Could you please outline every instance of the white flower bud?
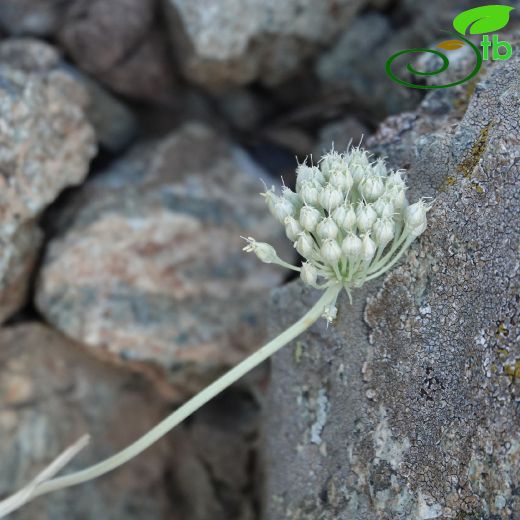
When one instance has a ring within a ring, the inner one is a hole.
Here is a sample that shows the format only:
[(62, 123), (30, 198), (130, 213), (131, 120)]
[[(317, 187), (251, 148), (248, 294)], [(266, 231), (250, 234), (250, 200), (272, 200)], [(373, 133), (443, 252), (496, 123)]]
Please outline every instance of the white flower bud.
[(331, 323), (336, 319), (337, 315), (337, 307), (334, 303), (330, 305), (326, 306), (322, 315), (322, 317), (326, 320), (329, 325)]
[(384, 159), (380, 158), (379, 158), (372, 166), (373, 171), (376, 176), (382, 177), (386, 177), (387, 175), (387, 170)]
[(271, 263), (279, 261), (279, 258), (274, 248), (270, 245), (266, 243), (258, 242), (251, 237), (246, 238), (242, 236), (248, 243), (243, 249), (244, 251), (249, 252), (254, 252), (259, 259), (263, 262), (267, 263)]
[(345, 163), (342, 155), (337, 152), (333, 150), (323, 156), (320, 162), (320, 168), (325, 178), (328, 179), (334, 170), (342, 168)]
[(317, 205), (319, 200), (319, 193), (318, 188), (313, 181), (305, 181), (301, 186), (299, 192), (301, 198), (305, 204)]
[(301, 267), (300, 276), (303, 282), (309, 285), (313, 286), (316, 284), (318, 273), (317, 269), (311, 264), (307, 262), (303, 262)]
[(357, 209), (356, 214), (356, 220), (358, 229), (362, 232), (366, 232), (370, 230), (377, 218), (377, 214), (373, 208), (371, 204), (360, 204)]
[(353, 148), (350, 152), (347, 161), (349, 166), (360, 165), (363, 169), (369, 167), (369, 156), (366, 151), (361, 149), (359, 148)]
[(352, 166), (351, 171), (354, 184), (359, 184), (359, 182), (368, 174), (366, 173), (370, 170), (367, 170), (368, 166), (363, 166), (359, 164), (356, 164)]
[(383, 248), (394, 238), (395, 230), (395, 224), (391, 218), (378, 218), (372, 228), (375, 241), (378, 246)]
[(396, 210), (401, 210), (405, 208), (408, 204), (406, 197), (406, 193), (405, 189), (394, 186), (391, 190), (387, 192), (388, 194), (389, 200), (391, 200), (393, 205)]
[(329, 184), (345, 193), (346, 193), (352, 188), (353, 184), (353, 180), (351, 175), (346, 168), (342, 170), (337, 169), (332, 172), (329, 178)]
[(337, 225), (331, 217), (327, 217), (320, 222), (317, 226), (316, 230), (319, 237), (323, 239), (328, 238), (332, 239), (337, 237), (339, 230)]
[(311, 206), (303, 206), (300, 211), (299, 222), (305, 231), (313, 232), (318, 224), (322, 218), (321, 212), (315, 208)]
[(341, 249), (335, 239), (330, 238), (326, 238), (321, 246), (320, 252), (322, 260), (328, 264), (333, 265), (337, 264), (341, 256)]
[(286, 186), (283, 186), (282, 191), (282, 196), (283, 198), (288, 200), (294, 207), (298, 207), (302, 204), (301, 203), (299, 195)]
[(294, 217), (289, 216), (284, 220), (286, 234), (289, 240), (293, 241), (297, 240), (299, 233), (303, 231), (302, 227)]
[(345, 231), (350, 231), (354, 229), (356, 225), (356, 215), (354, 210), (352, 206), (344, 204), (335, 209), (332, 215), (334, 219), (340, 228)]
[(369, 202), (375, 201), (377, 199), (384, 193), (385, 188), (383, 180), (379, 177), (374, 175), (370, 175), (362, 179), (359, 183), (359, 191), (362, 196)]
[(363, 238), (362, 241), (361, 255), (365, 263), (370, 263), (376, 253), (377, 247), (373, 240), (370, 237), (368, 233), (366, 233)]
[(306, 258), (310, 258), (312, 256), (314, 249), (314, 240), (308, 233), (302, 232), (299, 235), (297, 240), (294, 245), (299, 254)]
[(260, 194), (265, 198), (267, 206), (270, 212), (274, 215), (274, 206), (277, 201), (279, 197), (275, 194), (275, 189), (273, 185), (270, 189), (266, 189), (266, 192)]
[(394, 206), (386, 196), (383, 196), (373, 203), (373, 208), (376, 212), (379, 217), (384, 218), (392, 218), (395, 212)]
[(295, 208), (291, 202), (287, 199), (282, 197), (278, 197), (278, 198), (274, 204), (273, 211), (274, 216), (279, 222), (284, 223), (286, 216), (294, 216), (295, 212), (296, 212)]
[(351, 260), (355, 260), (359, 258), (361, 254), (362, 242), (360, 238), (356, 235), (352, 233), (348, 234), (343, 241), (341, 248), (344, 255)]
[(325, 239), (320, 249), (321, 257), (325, 262), (331, 265), (337, 264), (341, 256), (341, 251), (340, 247), (335, 239)]
[(405, 213), (405, 218), (406, 226), (410, 233), (414, 236), (419, 236), (424, 231), (426, 227), (427, 221), (426, 215), (429, 207), (421, 200), (411, 205), (406, 208)]
[(314, 173), (313, 168), (304, 163), (297, 166), (296, 171), (296, 176), (297, 174), (296, 183), (296, 188), (298, 192), (302, 184), (307, 181), (312, 181), (314, 177)]
[(386, 188), (389, 189), (394, 188), (398, 188), (404, 190), (406, 189), (406, 184), (402, 176), (402, 172), (398, 170), (399, 171), (392, 171), (388, 176), (386, 180)]
[(342, 192), (331, 185), (327, 184), (320, 193), (319, 197), (319, 201), (322, 207), (328, 211), (332, 211), (344, 201), (344, 197)]

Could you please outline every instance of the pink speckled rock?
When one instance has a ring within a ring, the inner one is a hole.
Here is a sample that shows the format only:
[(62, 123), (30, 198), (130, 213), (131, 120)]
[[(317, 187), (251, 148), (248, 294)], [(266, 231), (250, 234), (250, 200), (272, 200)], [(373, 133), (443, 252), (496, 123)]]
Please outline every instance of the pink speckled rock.
[(48, 321), (68, 335), (92, 347), (96, 352), (104, 352), (155, 373), (165, 374), (175, 397), (183, 397), (196, 391), (261, 344), (264, 339), (264, 315), (269, 288), (281, 283), (285, 274), (283, 270), (260, 262), (242, 251), (243, 241), (240, 237), (254, 232), (254, 236), (278, 245), (281, 256), (291, 260), (294, 251), (270, 215), (258, 193), (262, 188), (253, 163), (242, 153), (204, 126), (190, 124), (159, 142), (138, 147), (127, 157), (89, 182), (58, 218), (57, 237), (50, 242), (39, 279), (36, 304)]

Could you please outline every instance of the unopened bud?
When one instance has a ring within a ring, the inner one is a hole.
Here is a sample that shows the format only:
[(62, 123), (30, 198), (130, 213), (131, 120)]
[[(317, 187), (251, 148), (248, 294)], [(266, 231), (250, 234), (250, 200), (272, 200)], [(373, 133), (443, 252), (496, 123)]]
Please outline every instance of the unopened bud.
[(364, 197), (366, 201), (370, 202), (374, 201), (380, 197), (384, 192), (385, 188), (383, 180), (378, 176), (374, 175), (370, 175), (362, 179), (359, 184), (359, 190), (360, 194)]
[(321, 257), (325, 262), (331, 265), (337, 264), (341, 256), (341, 250), (336, 240), (334, 239), (325, 239), (320, 249)]
[(406, 225), (408, 229), (411, 234), (417, 236), (421, 234), (426, 227), (427, 220), (426, 217), (428, 209), (429, 209), (424, 202), (421, 200), (411, 205), (406, 208), (405, 213), (405, 219)]
[(242, 237), (249, 243), (242, 249), (247, 252), (251, 252), (255, 253), (258, 258), (263, 262), (267, 263), (271, 263), (279, 261), (279, 258), (274, 248), (270, 245), (262, 242), (258, 242), (251, 237), (246, 238)]
[(372, 228), (375, 241), (378, 246), (383, 248), (394, 238), (395, 228), (395, 224), (391, 218), (378, 218)]
[(369, 231), (377, 218), (377, 214), (373, 208), (371, 204), (360, 204), (357, 209), (356, 214), (356, 221), (358, 229), (362, 232), (366, 232)]
[(300, 188), (299, 193), (304, 203), (314, 205), (318, 205), (319, 196), (319, 192), (317, 187), (313, 181), (305, 181)]
[(328, 238), (336, 238), (339, 230), (337, 225), (331, 217), (327, 217), (320, 222), (317, 226), (316, 230), (319, 237), (323, 239)]
[(286, 216), (294, 216), (295, 212), (295, 208), (291, 202), (287, 198), (279, 197), (274, 204), (273, 213), (275, 217), (279, 222), (284, 223)]
[(299, 218), (299, 222), (305, 231), (313, 232), (319, 222), (323, 218), (320, 212), (315, 208), (311, 206), (305, 206), (301, 208)]
[(300, 276), (303, 282), (309, 285), (313, 286), (316, 284), (318, 273), (317, 269), (311, 264), (307, 262), (303, 262), (301, 268), (300, 272)]
[(294, 245), (299, 254), (306, 258), (310, 258), (312, 256), (314, 249), (314, 240), (308, 233), (302, 232), (299, 235), (297, 240)]
[(299, 233), (303, 231), (302, 227), (294, 217), (288, 216), (285, 220), (284, 225), (285, 223), (285, 228), (286, 234), (289, 240), (293, 241), (297, 240)]
[(322, 190), (319, 197), (319, 202), (323, 208), (330, 212), (340, 205), (344, 201), (344, 197), (342, 192), (336, 188), (329, 184), (327, 184)]
[(343, 241), (341, 248), (344, 255), (351, 260), (355, 260), (359, 258), (361, 254), (362, 242), (360, 238), (356, 235), (352, 233), (348, 234)]
[(362, 242), (361, 255), (365, 263), (370, 263), (376, 253), (377, 247), (373, 240), (370, 237), (368, 233), (363, 236)]

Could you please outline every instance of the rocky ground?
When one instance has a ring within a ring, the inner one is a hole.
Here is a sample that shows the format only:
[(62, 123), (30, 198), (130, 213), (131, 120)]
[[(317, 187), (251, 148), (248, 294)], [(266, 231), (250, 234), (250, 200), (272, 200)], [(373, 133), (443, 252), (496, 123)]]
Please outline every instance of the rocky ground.
[[(511, 519), (520, 517), (517, 410), (520, 354), (518, 332), (518, 182), (520, 81), (519, 40), (512, 60), (487, 64), (470, 83), (428, 94), (390, 82), (383, 67), (391, 53), (436, 42), (458, 12), (475, 5), (467, 0), (422, 3), (405, 0), (26, 0), (1, 0), (0, 17), (0, 499), (17, 489), (82, 434), (89, 431), (94, 441), (70, 466), (77, 469), (119, 450), (302, 313), (311, 298), (281, 270), (242, 253), (242, 234), (272, 243), (287, 261), (296, 254), (258, 196), (264, 185), (293, 184), (296, 159), (361, 141), (396, 167), (407, 168), (412, 192), (438, 199), (431, 230), (394, 274), (358, 294), (337, 328), (326, 331), (319, 325), (302, 339), (306, 354), (296, 363), (293, 345), (275, 359), (271, 376), (267, 365), (259, 368), (126, 467), (98, 481), (41, 499), (12, 515), (12, 519), (187, 520)], [(468, 55), (460, 52), (446, 75), (461, 78), (471, 67)], [(520, 23), (512, 16), (508, 34)]]

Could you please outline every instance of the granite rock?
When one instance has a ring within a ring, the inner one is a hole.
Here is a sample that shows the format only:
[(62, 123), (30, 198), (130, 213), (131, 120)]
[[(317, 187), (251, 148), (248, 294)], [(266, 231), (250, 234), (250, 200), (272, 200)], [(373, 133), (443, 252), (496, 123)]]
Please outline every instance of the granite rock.
[(7, 52), (2, 44), (2, 65), (0, 72), (0, 238), (2, 245), (0, 256), (0, 320), (3, 320), (24, 304), (27, 285), (40, 243), (41, 235), (34, 221), (65, 187), (81, 183), (87, 173), (89, 162), (96, 150), (93, 131), (84, 114), (87, 97), (85, 90), (68, 75), (54, 68), (54, 55), (46, 49), (35, 52), (41, 64), (30, 72), (27, 60), (20, 54)]
[(194, 392), (261, 344), (264, 338), (264, 318), (269, 289), (281, 282), (286, 274), (282, 269), (259, 263), (255, 256), (244, 254), (242, 235), (254, 234), (256, 238), (276, 244), (281, 256), (291, 260), (294, 251), (274, 223), (258, 193), (262, 188), (257, 168), (246, 155), (200, 124), (188, 124), (159, 142), (139, 145), (126, 157), (88, 182), (54, 219), (56, 236), (49, 243), (40, 273), (36, 299), (38, 308), (49, 322), (69, 336), (92, 347), (92, 351), (110, 355), (158, 376), (165, 374), (170, 385), (167, 390), (175, 398), (182, 398)]
[(319, 2), (295, 0), (280, 2), (273, 0), (226, 0), (217, 4), (202, 0), (164, 0), (164, 8), (169, 20), (170, 34), (182, 72), (187, 79), (206, 88), (215, 88), (243, 85), (257, 80), (267, 85), (277, 85), (296, 74), (306, 62), (326, 45), (332, 43), (338, 34), (366, 2), (362, 0), (328, 0)]
[[(86, 433), (91, 434), (91, 442), (67, 467), (68, 471), (81, 469), (119, 450), (157, 422), (164, 415), (164, 402), (158, 399), (148, 384), (134, 374), (97, 361), (79, 345), (41, 324), (28, 323), (14, 327), (5, 328), (0, 331), (0, 362), (2, 369), (0, 376), (0, 497), (11, 493), (25, 484), (47, 465), (70, 444)], [(169, 500), (163, 480), (168, 452), (168, 442), (161, 441), (131, 463), (100, 480), (39, 498), (11, 516), (19, 520), (37, 520), (75, 518), (106, 520), (120, 519), (171, 518), (168, 514)]]
[(28, 73), (43, 72), (55, 69), (67, 74), (80, 83), (86, 91), (86, 98), (82, 95), (83, 110), (94, 129), (97, 140), (101, 146), (112, 152), (121, 151), (137, 134), (137, 118), (129, 108), (97, 82), (68, 64), (63, 60), (58, 49), (41, 40), (27, 37), (23, 38), (11, 38), (0, 42), (0, 61), (4, 64), (9, 64)]
[[(355, 293), (353, 306), (343, 296), (336, 325), (328, 330), (322, 322), (274, 357), (271, 383), (265, 413), (266, 518), (308, 520), (449, 519), (473, 518), (512, 519), (520, 516), (520, 444), (518, 415), (520, 346), (519, 313), (520, 276), (518, 256), (520, 246), (519, 211), (520, 189), (520, 129), (517, 118), (520, 101), (520, 56), (517, 50), (509, 61), (489, 64), (473, 85), (454, 93), (447, 89), (429, 94), (418, 111), (395, 117), (373, 136), (369, 145), (379, 145), (392, 164), (407, 168), (412, 198), (422, 195), (436, 196), (427, 229), (399, 267)], [(273, 334), (296, 320), (317, 297), (295, 284), (276, 292), (271, 315)]]
[(156, 4), (155, 0), (117, 0), (109, 2), (102, 0), (74, 0), (66, 8), (63, 22), (57, 35), (59, 41), (78, 67), (120, 94), (154, 103), (172, 104), (175, 98), (173, 74), (166, 43), (155, 22)]

